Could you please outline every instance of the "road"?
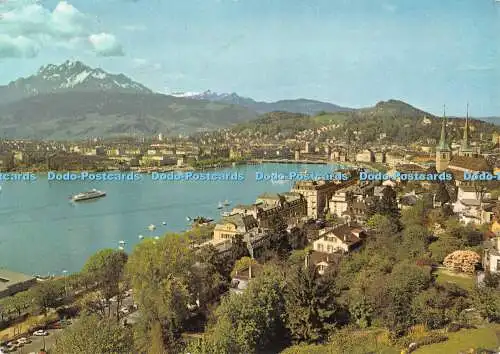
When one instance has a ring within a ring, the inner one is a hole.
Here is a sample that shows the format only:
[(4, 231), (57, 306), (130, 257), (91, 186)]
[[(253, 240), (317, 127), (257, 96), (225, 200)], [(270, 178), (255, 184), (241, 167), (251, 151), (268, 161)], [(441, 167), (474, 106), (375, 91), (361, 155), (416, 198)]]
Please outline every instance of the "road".
[(32, 343), (27, 344), (20, 348), (14, 353), (26, 354), (31, 353), (38, 353), (44, 346), (44, 339), (45, 341), (45, 348), (50, 348), (55, 344), (56, 334), (62, 331), (61, 329), (47, 330), (48, 333), (49, 331), (49, 335), (44, 337), (33, 336), (29, 337)]

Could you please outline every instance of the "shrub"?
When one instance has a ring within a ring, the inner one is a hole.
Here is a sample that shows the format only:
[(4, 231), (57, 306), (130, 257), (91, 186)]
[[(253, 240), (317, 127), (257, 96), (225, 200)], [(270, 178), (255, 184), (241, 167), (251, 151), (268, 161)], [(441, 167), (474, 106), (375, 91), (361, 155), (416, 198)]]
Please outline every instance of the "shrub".
[(448, 340), (448, 337), (444, 335), (436, 333), (432, 333), (414, 342), (412, 342), (408, 347), (407, 352), (410, 353), (423, 346), (442, 342)]

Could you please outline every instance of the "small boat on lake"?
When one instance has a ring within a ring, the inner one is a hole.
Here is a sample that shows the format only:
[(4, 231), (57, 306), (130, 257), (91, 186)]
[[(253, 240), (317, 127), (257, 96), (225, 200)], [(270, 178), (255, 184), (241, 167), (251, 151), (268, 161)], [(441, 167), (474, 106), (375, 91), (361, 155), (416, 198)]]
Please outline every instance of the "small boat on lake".
[(194, 218), (193, 223), (195, 225), (206, 225), (212, 222), (214, 220), (210, 218), (206, 218), (201, 216), (196, 216), (198, 217)]
[(154, 224), (150, 224), (148, 227), (148, 230), (152, 231), (156, 229), (156, 226)]

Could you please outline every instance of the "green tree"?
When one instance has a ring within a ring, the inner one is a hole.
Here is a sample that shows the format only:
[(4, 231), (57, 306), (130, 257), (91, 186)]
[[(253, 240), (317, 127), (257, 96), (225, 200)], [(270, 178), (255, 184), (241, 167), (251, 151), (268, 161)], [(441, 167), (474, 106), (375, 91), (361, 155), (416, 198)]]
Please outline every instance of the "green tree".
[(47, 314), (47, 311), (51, 308), (55, 308), (59, 304), (61, 299), (64, 294), (64, 285), (60, 282), (52, 280), (48, 280), (41, 282), (37, 283), (30, 291), (33, 298), (35, 304), (41, 309), (44, 314)]
[(375, 215), (368, 219), (367, 224), (368, 227), (373, 230), (376, 236), (389, 237), (393, 236), (397, 231), (396, 225), (392, 221), (388, 216), (383, 215), (379, 214), (375, 214)]
[(256, 266), (259, 263), (256, 260), (249, 257), (243, 257), (236, 261), (235, 265), (232, 270), (231, 275), (233, 278), (238, 273), (249, 268), (250, 265)]
[(305, 231), (299, 228), (294, 228), (290, 231), (289, 238), (289, 242), (292, 249), (293, 250), (302, 249), (307, 246), (308, 240), (307, 241), (307, 236)]
[(485, 276), (483, 281), (485, 286), (493, 289), (497, 289), (500, 283), (500, 275), (496, 273), (487, 272), (486, 271)]
[(407, 258), (409, 256), (413, 258), (418, 257), (422, 255), (426, 252), (426, 248), (431, 239), (431, 236), (428, 230), (424, 227), (420, 225), (413, 224), (413, 225), (408, 226), (403, 230), (402, 237), (402, 250)]
[(386, 304), (384, 312), (385, 323), (392, 332), (397, 335), (401, 335), (405, 333), (411, 325), (416, 322), (408, 302), (418, 294), (429, 286), (432, 280), (430, 267), (422, 267), (409, 263), (397, 263), (394, 267), (387, 281), (386, 294), (385, 298)]
[(244, 240), (242, 235), (236, 235), (232, 241), (232, 245), (230, 251), (230, 256), (231, 264), (233, 264), (237, 260), (241, 258), (249, 255), (249, 252), (246, 244)]
[(138, 352), (148, 351), (152, 342), (151, 334), (156, 323), (160, 323), (163, 342), (167, 351), (174, 351), (177, 341), (184, 326), (184, 322), (189, 315), (188, 306), (193, 294), (189, 293), (190, 274), (195, 261), (195, 257), (189, 246), (189, 239), (173, 234), (169, 234), (159, 240), (146, 240), (135, 247), (127, 262), (126, 271), (134, 292), (134, 300), (138, 303), (141, 314), (141, 319), (137, 325), (136, 341)]
[(216, 322), (208, 328), (202, 339), (190, 345), (188, 351), (194, 354), (211, 353), (219, 353), (244, 354), (264, 351), (276, 342), (276, 338), (286, 338), (282, 316), (284, 312), (283, 299), (284, 277), (279, 270), (266, 268), (261, 276), (252, 280), (244, 293), (240, 294), (233, 294), (223, 298), (221, 304), (216, 311)]
[(293, 339), (299, 342), (303, 341), (311, 343), (320, 341), (326, 338), (329, 331), (335, 324), (336, 314), (338, 310), (336, 299), (337, 294), (333, 277), (319, 275), (315, 267), (311, 266), (306, 269), (301, 264), (291, 269), (290, 273), (287, 274), (287, 285), (285, 293), (285, 301), (287, 317), (286, 325), (290, 332)]
[(190, 276), (189, 289), (191, 296), (190, 304), (197, 303), (202, 312), (206, 313), (209, 304), (218, 300), (220, 295), (227, 289), (228, 285), (225, 279), (217, 270), (213, 265), (207, 262), (208, 263), (197, 263), (193, 265)]
[(474, 291), (473, 296), (473, 303), (474, 307), (478, 310), (482, 317), (486, 319), (491, 322), (500, 322), (500, 293), (496, 289), (492, 289), (487, 287), (478, 288)]
[(127, 254), (122, 251), (110, 249), (104, 249), (91, 256), (87, 261), (83, 268), (82, 273), (88, 278), (95, 282), (103, 298), (109, 306), (109, 312), (111, 311), (110, 300), (112, 297), (117, 296), (118, 300), (118, 309), (120, 305), (121, 295), (120, 283), (124, 280), (124, 271), (127, 260)]
[(132, 352), (133, 346), (133, 338), (130, 330), (122, 327), (114, 321), (100, 318), (94, 315), (90, 316), (82, 316), (72, 325), (63, 330), (61, 337), (59, 337), (53, 350), (55, 354), (78, 353), (86, 354), (105, 353), (128, 353)]
[(373, 309), (371, 305), (364, 296), (359, 299), (355, 300), (351, 305), (349, 309), (352, 318), (355, 322), (360, 328), (365, 328), (371, 325), (373, 313)]
[(451, 199), (448, 191), (444, 182), (440, 182), (438, 185), (438, 188), (436, 192), (435, 199), (437, 202), (441, 203), (441, 206), (443, 206), (448, 203), (449, 203)]
[(451, 253), (464, 247), (464, 244), (462, 240), (455, 237), (447, 233), (439, 236), (438, 240), (430, 244), (428, 248), (431, 253), (431, 257), (434, 262), (442, 263), (446, 256)]
[(220, 255), (216, 248), (211, 244), (204, 247), (199, 250), (196, 254), (196, 260), (201, 263), (207, 263), (213, 266), (216, 272), (222, 276), (225, 280), (229, 280), (230, 276), (231, 268), (229, 264), (230, 262), (227, 256), (224, 257)]
[(394, 221), (398, 220), (400, 216), (397, 200), (397, 195), (394, 189), (390, 187), (386, 187), (383, 191), (383, 194), (380, 200), (378, 213), (384, 215), (388, 216)]

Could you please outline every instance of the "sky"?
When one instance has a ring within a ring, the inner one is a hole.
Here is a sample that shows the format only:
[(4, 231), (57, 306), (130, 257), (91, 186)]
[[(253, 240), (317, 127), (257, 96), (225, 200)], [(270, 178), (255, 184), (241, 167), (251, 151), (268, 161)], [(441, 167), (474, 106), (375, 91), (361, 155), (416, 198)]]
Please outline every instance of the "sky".
[(216, 92), (233, 92), (262, 101), (299, 98), (317, 99), (349, 107), (367, 107), (382, 100), (400, 99), (434, 114), (441, 114), (444, 103), (450, 115), (464, 115), (467, 101), (473, 116), (500, 115), (500, 1), (490, 0), (181, 0), (71, 0), (65, 1), (23, 0), (0, 0), (0, 85), (33, 74), (43, 65), (61, 63), (68, 59), (77, 60), (113, 73), (122, 73), (159, 92), (201, 92), (209, 89)]

